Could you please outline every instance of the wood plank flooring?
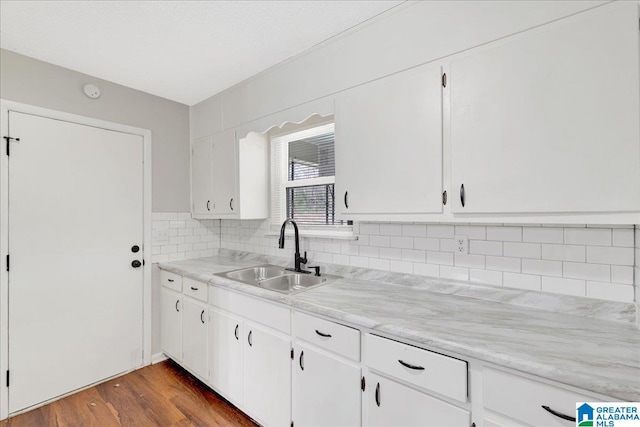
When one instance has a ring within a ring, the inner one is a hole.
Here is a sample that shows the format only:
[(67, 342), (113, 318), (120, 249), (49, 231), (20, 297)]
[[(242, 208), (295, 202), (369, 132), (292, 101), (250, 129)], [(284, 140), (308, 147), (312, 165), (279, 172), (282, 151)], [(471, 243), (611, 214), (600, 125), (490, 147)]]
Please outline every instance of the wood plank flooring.
[(165, 361), (155, 365), (149, 366), (79, 392), (26, 413), (18, 415), (0, 423), (0, 427), (82, 427), (141, 426), (183, 427), (192, 426), (205, 427), (228, 426), (253, 427), (257, 425), (249, 418), (172, 361)]

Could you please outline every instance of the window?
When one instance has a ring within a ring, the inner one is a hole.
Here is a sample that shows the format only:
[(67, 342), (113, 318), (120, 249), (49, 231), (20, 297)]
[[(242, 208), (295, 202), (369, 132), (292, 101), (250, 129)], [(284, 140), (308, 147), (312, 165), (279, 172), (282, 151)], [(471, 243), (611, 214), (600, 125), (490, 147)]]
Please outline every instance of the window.
[(272, 192), (272, 224), (279, 227), (285, 219), (290, 218), (295, 220), (299, 226), (309, 229), (318, 229), (343, 228), (346, 224), (336, 218), (335, 199), (335, 143), (333, 123), (328, 123), (271, 138)]

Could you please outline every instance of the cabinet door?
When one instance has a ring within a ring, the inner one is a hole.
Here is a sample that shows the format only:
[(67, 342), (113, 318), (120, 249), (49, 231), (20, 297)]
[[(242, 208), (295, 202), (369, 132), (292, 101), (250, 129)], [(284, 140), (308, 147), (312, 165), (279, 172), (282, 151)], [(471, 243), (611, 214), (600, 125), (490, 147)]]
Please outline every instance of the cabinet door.
[(193, 215), (205, 215), (213, 213), (212, 149), (211, 137), (204, 137), (193, 142), (192, 146), (191, 169), (192, 212)]
[(240, 406), (243, 401), (243, 363), (244, 329), (243, 322), (238, 318), (216, 310), (210, 309), (210, 323), (209, 327), (210, 337), (210, 382), (217, 390)]
[(301, 344), (296, 346), (294, 362), (292, 369), (293, 375), (293, 391), (292, 395), (293, 403), (293, 420), (296, 426), (325, 426), (329, 427), (346, 426), (357, 426), (361, 424), (361, 373), (360, 368), (335, 356), (320, 352)]
[(336, 202), (339, 212), (346, 214), (442, 213), (442, 92), (440, 67), (422, 67), (349, 90), (336, 99)]
[(179, 362), (182, 360), (182, 297), (180, 294), (163, 287), (161, 290), (161, 343), (162, 351), (173, 359)]
[(405, 427), (429, 425), (443, 427), (465, 427), (471, 424), (470, 412), (398, 383), (371, 373), (366, 376), (366, 389), (367, 421), (365, 425), (385, 427), (394, 426), (401, 426)]
[(236, 212), (239, 204), (236, 199), (236, 150), (235, 131), (224, 131), (213, 136), (213, 148), (212, 152), (213, 162), (213, 189), (215, 208), (215, 214), (230, 214)]
[(205, 305), (184, 297), (183, 330), (183, 364), (194, 373), (205, 379), (208, 377), (207, 366), (207, 335), (208, 311)]
[[(640, 158), (638, 28), (638, 4), (621, 2), (561, 20), (452, 62), (450, 75), (451, 115), (452, 190), (450, 196), (453, 212), (463, 213), (610, 212), (640, 211)], [(459, 190), (464, 184), (465, 206), (460, 201)]]
[(289, 339), (282, 338), (250, 322), (245, 322), (244, 381), (244, 409), (261, 424), (267, 426), (280, 426), (289, 425), (291, 420), (291, 361), (290, 357), (291, 343)]

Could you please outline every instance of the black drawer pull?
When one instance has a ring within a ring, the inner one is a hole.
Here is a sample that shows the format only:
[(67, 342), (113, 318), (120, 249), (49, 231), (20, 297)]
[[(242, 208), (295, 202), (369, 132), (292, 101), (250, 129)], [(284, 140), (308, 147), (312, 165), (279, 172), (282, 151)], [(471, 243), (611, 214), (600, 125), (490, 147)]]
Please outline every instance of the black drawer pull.
[(169, 283), (170, 282), (174, 282), (174, 279), (167, 279)]
[(323, 333), (318, 330), (315, 330), (315, 331), (319, 336), (327, 338), (331, 338), (332, 336), (333, 335)]
[(237, 341), (238, 340), (239, 340), (238, 332), (239, 326), (238, 324), (237, 324), (234, 331), (234, 335)]
[(178, 305), (180, 301), (181, 300), (177, 300), (175, 306), (177, 312), (178, 312), (180, 311)]
[(546, 405), (542, 405), (543, 410), (544, 409), (548, 412), (555, 416), (568, 421), (575, 422), (577, 418), (569, 416), (555, 411), (548, 406)]
[(417, 370), (425, 370), (425, 368), (421, 366), (413, 365), (410, 364), (405, 362), (402, 360), (398, 360), (399, 363), (404, 366), (410, 369)]
[(380, 407), (381, 402), (380, 401), (380, 383), (377, 383), (377, 385), (375, 391), (375, 400), (378, 407)]
[(205, 310), (202, 310), (200, 317), (201, 322), (204, 324), (205, 322), (203, 317), (205, 312)]
[(194, 287), (190, 287), (190, 289), (194, 291), (198, 291), (198, 288)]
[(299, 364), (302, 371), (304, 371), (304, 351), (301, 351), (299, 359)]

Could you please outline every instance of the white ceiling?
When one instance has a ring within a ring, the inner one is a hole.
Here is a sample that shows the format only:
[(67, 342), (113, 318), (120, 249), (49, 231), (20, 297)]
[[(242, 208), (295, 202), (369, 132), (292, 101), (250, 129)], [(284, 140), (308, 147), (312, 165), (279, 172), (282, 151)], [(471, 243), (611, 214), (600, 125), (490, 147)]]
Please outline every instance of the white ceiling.
[(0, 47), (12, 51), (189, 105), (195, 104), (247, 78), (401, 3), (401, 1), (16, 1), (0, 0)]

